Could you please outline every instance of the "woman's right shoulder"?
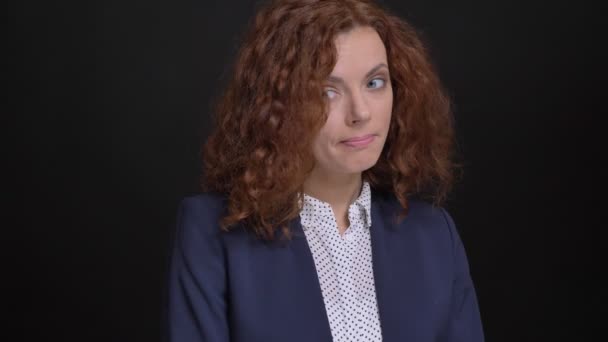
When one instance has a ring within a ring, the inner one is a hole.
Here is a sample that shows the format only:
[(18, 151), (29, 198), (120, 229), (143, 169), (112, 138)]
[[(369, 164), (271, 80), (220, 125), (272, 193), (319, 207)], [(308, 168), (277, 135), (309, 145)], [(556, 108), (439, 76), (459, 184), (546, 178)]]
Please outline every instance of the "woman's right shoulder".
[(212, 227), (217, 228), (220, 218), (225, 214), (227, 197), (218, 193), (208, 192), (187, 195), (181, 198), (178, 205), (177, 212), (177, 221), (178, 227), (188, 227), (191, 229), (204, 230), (208, 232), (215, 231)]
[(226, 195), (214, 192), (202, 192), (204, 193), (199, 193), (183, 196), (179, 202), (178, 208), (190, 211), (205, 211), (210, 212), (223, 210), (227, 199)]

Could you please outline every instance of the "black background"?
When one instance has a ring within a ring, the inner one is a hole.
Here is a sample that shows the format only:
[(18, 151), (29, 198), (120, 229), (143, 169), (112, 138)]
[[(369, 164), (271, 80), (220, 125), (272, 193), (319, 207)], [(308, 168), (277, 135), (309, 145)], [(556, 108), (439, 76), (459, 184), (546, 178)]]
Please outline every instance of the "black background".
[[(4, 53), (5, 79), (3, 125), (7, 140), (4, 217), (7, 309), (12, 319), (7, 332), (15, 342), (48, 339), (63, 341), (159, 341), (168, 240), (180, 197), (198, 191), (199, 145), (208, 133), (210, 102), (218, 94), (242, 32), (254, 9), (254, 2), (102, 1), (98, 2), (25, 2), (2, 16), (9, 25)], [(386, 1), (387, 6), (416, 26), (428, 42), (440, 74), (454, 101), (459, 149), (465, 161), (464, 177), (446, 204), (458, 226), (468, 252), (488, 341), (534, 341), (583, 340), (599, 329), (602, 314), (590, 311), (606, 296), (596, 281), (603, 266), (600, 257), (601, 207), (600, 134), (605, 89), (601, 8), (582, 2), (534, 1)]]

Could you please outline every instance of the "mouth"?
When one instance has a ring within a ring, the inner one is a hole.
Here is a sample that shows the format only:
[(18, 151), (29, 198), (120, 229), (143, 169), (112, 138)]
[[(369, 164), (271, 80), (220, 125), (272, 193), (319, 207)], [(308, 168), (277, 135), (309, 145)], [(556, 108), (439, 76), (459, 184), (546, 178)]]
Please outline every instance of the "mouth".
[(341, 142), (341, 143), (351, 147), (364, 147), (370, 144), (375, 139), (375, 135), (371, 134), (363, 136), (350, 138)]

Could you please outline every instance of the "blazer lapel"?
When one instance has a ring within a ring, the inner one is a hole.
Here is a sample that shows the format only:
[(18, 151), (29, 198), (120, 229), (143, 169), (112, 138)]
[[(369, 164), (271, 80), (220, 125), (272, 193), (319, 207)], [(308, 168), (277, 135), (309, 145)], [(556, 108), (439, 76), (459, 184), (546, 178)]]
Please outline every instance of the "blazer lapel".
[(412, 229), (416, 223), (407, 218), (400, 224), (393, 223), (400, 207), (395, 200), (383, 197), (376, 193), (376, 197), (372, 197), (372, 224), (371, 228), (372, 261), (381, 328), (384, 342), (403, 341), (432, 341), (436, 339), (438, 319), (437, 306), (434, 302), (434, 292), (441, 293), (431, 284), (427, 273), (423, 272), (424, 263), (419, 244), (420, 239)]
[(402, 312), (400, 313), (399, 301), (395, 300), (402, 292), (400, 289), (400, 284), (393, 270), (394, 261), (390, 254), (390, 241), (388, 241), (392, 229), (394, 229), (393, 224), (388, 220), (393, 218), (385, 215), (381, 207), (383, 200), (382, 198), (372, 196), (371, 212), (372, 220), (372, 224), (370, 233), (371, 237), (372, 257), (374, 279), (376, 290), (376, 294), (382, 333), (384, 342), (393, 341), (399, 336), (402, 329)]
[[(331, 342), (332, 338), (330, 326), (325, 307), (322, 292), (312, 254), (302, 227), (300, 218), (299, 216), (291, 221), (291, 225), (293, 234), (292, 246), (295, 265), (294, 271), (302, 274), (298, 276), (299, 282), (293, 284), (293, 289), (305, 300), (300, 308), (296, 308), (303, 314), (308, 316), (303, 318), (302, 322), (306, 322), (310, 331), (315, 332), (317, 336), (314, 340), (319, 342), (324, 341)], [(299, 341), (296, 335), (291, 341)]]

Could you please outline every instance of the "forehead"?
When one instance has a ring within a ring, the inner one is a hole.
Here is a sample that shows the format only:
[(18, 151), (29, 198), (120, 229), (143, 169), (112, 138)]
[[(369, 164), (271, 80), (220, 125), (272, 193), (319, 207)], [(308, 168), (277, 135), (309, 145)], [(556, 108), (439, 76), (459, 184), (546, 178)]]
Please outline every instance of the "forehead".
[(333, 76), (344, 76), (348, 74), (366, 73), (372, 68), (380, 63), (388, 64), (385, 46), (377, 32), (372, 27), (356, 27), (349, 31), (339, 34), (335, 39), (335, 43), (338, 55), (336, 64), (332, 72)]

